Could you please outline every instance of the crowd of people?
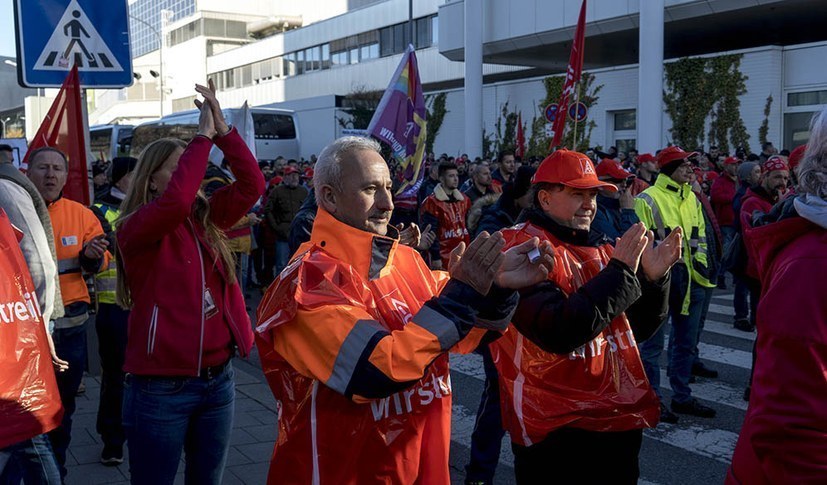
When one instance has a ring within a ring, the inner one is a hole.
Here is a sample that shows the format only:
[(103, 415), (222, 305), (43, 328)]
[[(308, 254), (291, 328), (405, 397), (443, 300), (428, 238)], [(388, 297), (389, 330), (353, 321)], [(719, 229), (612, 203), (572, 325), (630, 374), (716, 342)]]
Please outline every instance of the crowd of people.
[[(426, 155), (423, 180), (411, 190), (399, 191), (402, 170), (383, 158), (380, 144), (368, 138), (341, 137), (309, 160), (257, 162), (235, 129), (225, 122), (213, 85), (198, 86), (199, 130), (192, 142), (164, 138), (149, 144), (137, 158), (122, 157), (95, 166), (95, 203), (88, 207), (62, 197), (68, 170), (66, 156), (52, 147), (32, 151), (26, 176), (10, 165), (6, 148), (0, 146), (0, 208), (23, 236), (20, 242), (37, 301), (62, 411), (24, 438), (0, 442), (2, 483), (62, 483), (76, 400), (87, 362), (86, 326), (94, 312), (102, 372), (97, 428), (102, 440), (101, 463), (119, 466), (128, 441), (132, 484), (172, 483), (183, 453), (187, 483), (220, 484), (229, 449), (235, 397), (232, 358), (248, 356), (256, 344), (267, 381), (280, 406), (278, 434), (267, 483), (448, 483), (452, 401), (448, 353), (481, 353), (486, 378), (466, 469), (466, 483), (492, 483), (505, 432), (511, 439), (517, 483), (535, 483), (551, 474), (558, 483), (637, 483), (643, 430), (685, 415), (711, 419), (717, 412), (691, 395), (693, 381), (719, 375), (701, 360), (697, 346), (715, 288), (734, 287), (734, 328), (757, 333), (751, 381), (744, 383), (748, 412), (727, 479), (731, 483), (788, 483), (827, 480), (824, 454), (827, 347), (824, 300), (819, 293), (827, 225), (827, 110), (814, 117), (809, 145), (779, 153), (767, 142), (759, 155), (666, 147), (655, 153), (556, 150), (547, 157), (522, 159), (509, 150), (492, 159)], [(671, 402), (662, 395), (660, 361), (666, 346)], [(612, 477), (583, 474), (597, 457)], [(263, 295), (253, 324), (251, 304), (256, 287)], [(220, 164), (208, 160), (213, 145), (224, 154)]]

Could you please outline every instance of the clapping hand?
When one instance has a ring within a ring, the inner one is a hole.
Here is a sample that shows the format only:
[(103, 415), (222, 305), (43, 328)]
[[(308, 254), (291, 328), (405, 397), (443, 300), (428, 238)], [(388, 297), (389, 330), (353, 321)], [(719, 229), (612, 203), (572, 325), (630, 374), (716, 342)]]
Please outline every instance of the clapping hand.
[(406, 227), (404, 223), (396, 224), (396, 228), (399, 232), (399, 242), (404, 245), (416, 248), (419, 243), (421, 236), (420, 230), (416, 224), (412, 223)]
[(649, 242), (646, 246), (641, 258), (641, 263), (644, 273), (648, 280), (652, 281), (656, 281), (662, 278), (681, 257), (682, 247), (682, 229), (677, 227), (655, 248), (653, 244), (654, 238), (654, 234), (650, 231), (648, 236)]
[(464, 242), (459, 244), (451, 253), (448, 268), (451, 277), (463, 282), (472, 287), (481, 295), (487, 295), (505, 259), (505, 255), (501, 251), (505, 243), (503, 236), (500, 232), (495, 232), (492, 236), (483, 230), (467, 247)]
[(645, 226), (641, 223), (636, 223), (625, 232), (621, 237), (617, 238), (615, 249), (613, 254), (613, 258), (627, 265), (633, 273), (636, 273), (644, 250), (649, 243), (649, 239), (646, 235), (647, 232)]
[[(495, 279), (497, 285), (503, 288), (518, 289), (528, 287), (546, 280), (554, 265), (554, 252), (551, 244), (548, 240), (540, 242), (539, 238), (535, 237), (509, 249), (504, 254), (504, 261)], [(530, 253), (536, 248), (541, 256), (533, 262)]]
[[(208, 106), (212, 116), (214, 132), (211, 138), (216, 134), (220, 136), (226, 135), (230, 129), (226, 122), (218, 100), (216, 96), (216, 91), (213, 79), (209, 79), (207, 87), (196, 83), (196, 91), (204, 97), (203, 103), (198, 100), (194, 101), (195, 105), (202, 111), (202, 119), (204, 116), (204, 111), (203, 106)], [(199, 120), (199, 134), (206, 134), (201, 132), (201, 120)]]

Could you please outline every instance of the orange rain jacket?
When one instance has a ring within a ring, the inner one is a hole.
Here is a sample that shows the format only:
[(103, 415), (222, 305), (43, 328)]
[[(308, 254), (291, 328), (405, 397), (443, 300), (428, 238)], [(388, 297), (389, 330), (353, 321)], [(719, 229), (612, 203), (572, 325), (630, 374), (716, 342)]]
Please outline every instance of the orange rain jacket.
[[(559, 428), (568, 427), (596, 431), (622, 431), (656, 426), (659, 416), (659, 402), (646, 377), (637, 347), (636, 338), (645, 339), (657, 329), (665, 313), (668, 278), (656, 284), (642, 283), (628, 267), (611, 259), (613, 247), (603, 241), (578, 244), (561, 240), (540, 224), (553, 225), (548, 219), (535, 213), (527, 222), (503, 231), (507, 249), (534, 237), (550, 241), (555, 251), (555, 265), (548, 282), (521, 291), (520, 304), (505, 335), (489, 345), (500, 377), (500, 394), (503, 424), (514, 442), (526, 447), (538, 443)], [(624, 311), (638, 310), (632, 304), (645, 306), (645, 329), (631, 326)], [(606, 270), (599, 280), (595, 277)]]
[(448, 484), (451, 405), (452, 390), (447, 351), (469, 352), (477, 346), (484, 332), (473, 326), (483, 320), (507, 322), (519, 299), (516, 292), (494, 288), (485, 298), (444, 272), (429, 270), (415, 249), (398, 244), (398, 233), (390, 226), (387, 238), (344, 225), (320, 207), (310, 240), (298, 249), (297, 255), (266, 294), (258, 310), (257, 342), (268, 383), (281, 404), (278, 434), (267, 483), (334, 484), (396, 483)]
[(97, 236), (104, 234), (101, 224), (90, 209), (75, 201), (61, 197), (48, 204), (48, 210), (53, 228), (61, 291), (64, 306), (68, 306), (76, 302), (90, 303), (91, 299), (82, 272), (84, 271), (95, 274), (108, 266), (111, 256), (108, 250), (101, 260), (91, 261), (82, 254), (87, 243)]

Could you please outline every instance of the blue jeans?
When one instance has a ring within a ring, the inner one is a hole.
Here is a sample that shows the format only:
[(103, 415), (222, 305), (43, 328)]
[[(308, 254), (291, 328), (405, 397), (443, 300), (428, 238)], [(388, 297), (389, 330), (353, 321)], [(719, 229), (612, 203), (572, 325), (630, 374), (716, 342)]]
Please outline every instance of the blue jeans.
[(487, 484), (492, 484), (499, 460), (502, 440), (505, 433), (502, 426), (498, 382), (498, 374), (489, 349), (487, 345), (482, 345), (478, 351), (483, 357), (483, 362), (486, 378), (476, 419), (475, 427), (472, 434), (470, 463), (466, 466), (466, 482), (483, 482)]
[(183, 449), (186, 453), (185, 474), (186, 484), (220, 485), (228, 453), (233, 419), (235, 391), (232, 367), (230, 363), (222, 372), (210, 379), (198, 377), (152, 377), (127, 374), (124, 387), (123, 423), (129, 445), (131, 483), (152, 485), (161, 484), (173, 484)]
[(287, 241), (277, 241), (275, 246), (276, 252), (276, 277), (279, 275), (289, 262), (290, 255), (289, 245)]
[(86, 329), (88, 320), (81, 325), (69, 328), (59, 328), (54, 330), (53, 339), (57, 356), (69, 362), (69, 368), (63, 372), (56, 372), (56, 379), (60, 396), (64, 409), (64, 414), (60, 426), (48, 434), (59, 468), (61, 477), (65, 477), (67, 472), (65, 465), (67, 452), (71, 440), (72, 418), (76, 408), (76, 394), (82, 380), (87, 364), (87, 350)]
[[(673, 393), (673, 400), (679, 403), (686, 403), (692, 399), (689, 382), (698, 336), (698, 332), (705, 296), (705, 288), (690, 281), (686, 267), (682, 264), (677, 264), (673, 267), (669, 298), (669, 317), (672, 323), (669, 339), (667, 356), (668, 364), (667, 371)], [(665, 329), (664, 324), (653, 336), (640, 345), (641, 358), (648, 378), (656, 393), (660, 396), (660, 357), (663, 350)], [(680, 313), (688, 284), (691, 284), (689, 314), (684, 316)]]
[(0, 485), (18, 485), (22, 479), (26, 485), (59, 485), (62, 481), (50, 442), (45, 433), (32, 438), (7, 447), (0, 450)]
[(705, 295), (698, 327), (696, 343), (694, 350), (693, 366), (700, 363), (699, 352), (697, 343), (700, 342), (701, 335), (703, 331), (708, 312), (712, 299), (714, 291), (714, 288), (704, 288)]

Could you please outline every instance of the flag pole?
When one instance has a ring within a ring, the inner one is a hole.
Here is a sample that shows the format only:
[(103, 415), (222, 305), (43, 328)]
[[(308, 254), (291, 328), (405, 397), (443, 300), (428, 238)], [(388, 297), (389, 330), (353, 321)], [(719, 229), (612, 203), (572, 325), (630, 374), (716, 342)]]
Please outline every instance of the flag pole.
[(579, 115), (578, 111), (578, 107), (580, 100), (580, 84), (579, 80), (576, 84), (576, 93), (574, 107), (575, 107), (574, 128), (572, 147), (572, 150), (578, 151), (577, 142), (577, 132)]

